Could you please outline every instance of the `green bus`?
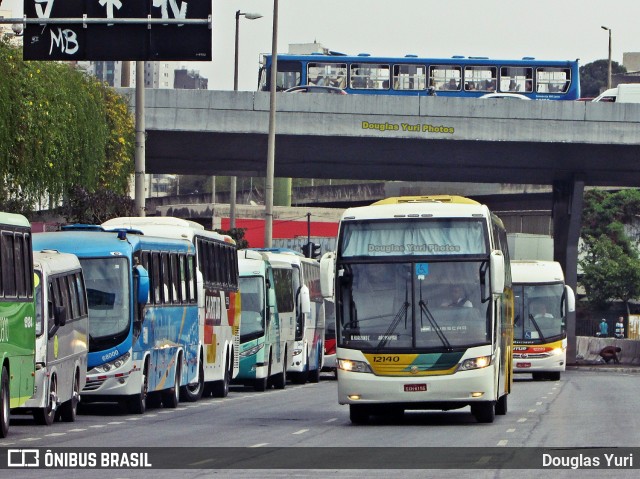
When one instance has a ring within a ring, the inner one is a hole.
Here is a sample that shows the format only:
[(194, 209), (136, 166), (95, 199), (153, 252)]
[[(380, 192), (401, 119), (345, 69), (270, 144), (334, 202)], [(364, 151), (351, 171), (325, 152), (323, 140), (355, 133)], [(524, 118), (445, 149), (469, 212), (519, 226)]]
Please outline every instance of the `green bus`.
[(32, 255), (32, 240), (30, 224), (24, 216), (10, 213), (0, 213), (0, 359), (1, 363), (0, 374), (0, 437), (4, 438), (8, 434), (10, 409), (22, 406), (34, 393), (35, 359), (35, 326), (34, 275)]

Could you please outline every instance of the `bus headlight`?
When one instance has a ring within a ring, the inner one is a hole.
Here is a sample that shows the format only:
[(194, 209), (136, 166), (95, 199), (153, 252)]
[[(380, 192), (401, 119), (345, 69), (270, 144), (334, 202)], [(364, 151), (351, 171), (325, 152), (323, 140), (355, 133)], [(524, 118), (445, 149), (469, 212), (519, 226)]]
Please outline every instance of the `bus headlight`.
[(111, 369), (115, 369), (119, 368), (127, 362), (132, 355), (128, 352), (114, 360), (95, 367), (88, 373), (94, 374), (98, 373), (99, 374), (103, 374), (111, 370)]
[(462, 362), (459, 367), (458, 370), (462, 371), (469, 370), (485, 368), (491, 364), (491, 356), (482, 356), (480, 357), (467, 359)]
[(564, 353), (564, 349), (562, 348), (555, 348), (551, 351), (551, 355), (562, 355)]
[(338, 359), (338, 365), (339, 369), (346, 371), (354, 372), (367, 373), (372, 373), (371, 369), (367, 363), (362, 361), (357, 361), (345, 359)]
[(264, 346), (264, 343), (262, 343), (257, 345), (239, 353), (239, 357), (246, 357), (257, 354)]
[(302, 354), (302, 349), (300, 348), (295, 348), (293, 351), (293, 357), (297, 356)]

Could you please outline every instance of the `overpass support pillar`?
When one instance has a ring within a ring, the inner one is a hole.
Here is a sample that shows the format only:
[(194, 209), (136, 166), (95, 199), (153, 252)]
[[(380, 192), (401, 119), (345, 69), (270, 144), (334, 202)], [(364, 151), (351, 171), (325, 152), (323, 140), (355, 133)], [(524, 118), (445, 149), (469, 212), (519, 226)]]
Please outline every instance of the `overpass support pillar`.
[[(554, 260), (560, 263), (564, 271), (566, 284), (573, 288), (575, 293), (577, 284), (577, 273), (578, 243), (580, 235), (583, 202), (584, 180), (577, 178), (566, 181), (554, 181), (553, 186), (553, 203), (552, 210), (554, 246)], [(566, 329), (568, 338), (567, 361), (570, 365), (575, 363), (576, 357), (576, 316), (574, 312), (567, 314), (567, 320)]]

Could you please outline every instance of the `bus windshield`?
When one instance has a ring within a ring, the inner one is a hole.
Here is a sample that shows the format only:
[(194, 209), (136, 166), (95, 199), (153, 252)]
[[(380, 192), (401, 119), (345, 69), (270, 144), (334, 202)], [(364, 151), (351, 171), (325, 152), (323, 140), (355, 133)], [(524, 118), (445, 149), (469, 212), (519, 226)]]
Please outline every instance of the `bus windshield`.
[(488, 255), (488, 244), (486, 238), (484, 223), (482, 219), (455, 219), (394, 220), (372, 221), (344, 222), (341, 238), (340, 253), (343, 258), (350, 257), (440, 255)]
[(240, 332), (240, 339), (242, 343), (264, 336), (265, 331), (264, 290), (265, 290), (264, 283), (261, 277), (240, 277), (239, 282), (242, 293), (241, 300), (242, 306)]
[(340, 347), (374, 351), (405, 349), (418, 350), (452, 350), (489, 343), (491, 339), (491, 323), (488, 308), (489, 304), (487, 291), (483, 291), (488, 281), (484, 276), (487, 269), (487, 260), (452, 261), (375, 263), (353, 263), (343, 262), (339, 267), (338, 293), (341, 307), (338, 340)]
[(557, 338), (565, 333), (565, 321), (561, 310), (562, 298), (565, 290), (563, 284), (540, 284), (538, 285), (514, 285), (515, 318), (514, 323), (514, 340), (535, 343), (541, 343), (552, 338)]
[(126, 257), (114, 257), (112, 258), (99, 258), (95, 259), (85, 258), (80, 259), (84, 273), (91, 321), (89, 323), (90, 345), (90, 351), (107, 349), (121, 343), (128, 334), (130, 327), (130, 304), (129, 271)]

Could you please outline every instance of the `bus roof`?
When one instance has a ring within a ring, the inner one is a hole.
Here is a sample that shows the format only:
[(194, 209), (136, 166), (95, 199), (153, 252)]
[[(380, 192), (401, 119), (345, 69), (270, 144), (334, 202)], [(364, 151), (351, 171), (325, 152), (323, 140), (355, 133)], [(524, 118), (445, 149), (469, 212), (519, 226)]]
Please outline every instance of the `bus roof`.
[(0, 212), (0, 223), (2, 224), (18, 226), (26, 227), (30, 227), (30, 223), (25, 216), (19, 214), (4, 212)]
[(486, 205), (483, 205), (476, 202), (470, 203), (417, 202), (415, 203), (410, 202), (406, 203), (390, 203), (376, 204), (368, 206), (355, 207), (345, 210), (340, 221), (357, 220), (390, 219), (411, 219), (439, 217), (446, 218), (455, 217), (466, 218), (474, 216), (490, 217), (490, 213)]
[[(433, 57), (413, 55), (397, 56), (379, 56), (362, 53), (353, 55), (349, 55), (341, 53), (332, 52), (329, 54), (315, 53), (307, 54), (278, 54), (278, 61), (307, 61), (330, 62), (350, 61), (371, 62), (423, 63), (427, 62), (431, 63), (454, 64), (458, 63), (479, 65), (488, 64), (492, 65), (498, 63), (506, 65), (530, 65), (543, 64), (549, 66), (564, 66), (578, 63), (578, 59), (572, 60), (550, 60), (536, 59), (535, 57), (525, 56), (521, 58), (504, 59), (498, 58), (491, 58), (483, 56), (474, 56), (454, 55), (450, 57)], [(270, 61), (271, 53), (262, 55), (265, 59)]]
[(120, 239), (116, 232), (84, 231), (74, 230), (70, 231), (62, 231), (33, 234), (33, 250), (53, 249), (63, 252), (74, 254), (80, 258), (89, 257), (100, 257), (121, 255), (130, 257), (133, 251), (160, 247), (178, 251), (188, 251), (192, 249), (191, 243), (185, 240), (161, 238), (131, 234), (125, 236), (125, 239)]
[(512, 280), (514, 284), (555, 283), (564, 283), (564, 276), (560, 263), (553, 261), (531, 260), (511, 260), (511, 270)]
[(203, 225), (193, 221), (180, 218), (164, 216), (156, 217), (122, 217), (114, 218), (104, 222), (101, 226), (107, 230), (126, 229), (141, 230), (145, 235), (183, 239), (187, 239), (193, 241), (194, 236), (201, 236), (235, 244), (235, 241), (229, 236), (205, 229)]
[(76, 255), (69, 253), (63, 253), (56, 250), (48, 250), (34, 251), (33, 254), (34, 269), (41, 271), (45, 271), (51, 274), (55, 274), (69, 271), (80, 270), (81, 266)]
[(480, 203), (472, 199), (456, 195), (424, 195), (422, 196), (412, 196), (390, 197), (372, 203), (372, 205), (393, 204), (420, 203), (449, 203), (472, 204), (480, 205)]

